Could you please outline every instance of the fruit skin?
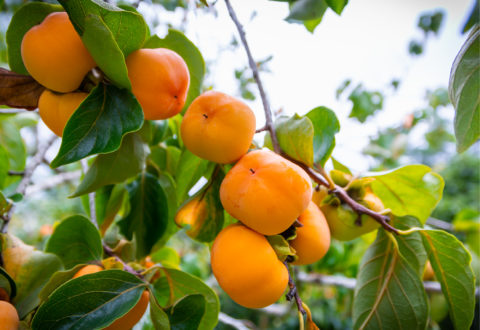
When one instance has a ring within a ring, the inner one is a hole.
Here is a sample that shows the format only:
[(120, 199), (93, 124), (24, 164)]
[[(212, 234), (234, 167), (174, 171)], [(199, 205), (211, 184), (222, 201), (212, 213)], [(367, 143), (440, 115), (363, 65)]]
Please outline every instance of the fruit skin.
[[(352, 240), (362, 235), (372, 231), (380, 227), (380, 224), (371, 217), (364, 214), (361, 215), (361, 226), (357, 225), (358, 214), (353, 211), (348, 205), (343, 204), (339, 206), (325, 204), (320, 206), (321, 210), (326, 217), (332, 237), (341, 241), (347, 241)], [(384, 208), (381, 200), (368, 189), (367, 188), (364, 196), (360, 203), (372, 210), (376, 212), (381, 212)]]
[(220, 199), (225, 210), (232, 216), (247, 226), (264, 235), (276, 235), (286, 230), (307, 207), (312, 197), (312, 185), (309, 177), (300, 167), (267, 149), (251, 151), (241, 158), (227, 174), (220, 187)]
[(65, 126), (71, 116), (88, 95), (87, 93), (77, 92), (79, 93), (56, 94), (46, 89), (40, 96), (38, 108), (40, 116), (43, 121), (57, 136), (62, 137)]
[(169, 118), (179, 113), (182, 109), (185, 103), (190, 82), (190, 78), (188, 68), (182, 57), (173, 51), (165, 48), (158, 48), (154, 49), (140, 49), (131, 53), (126, 60), (128, 74), (132, 87), (132, 91), (139, 102), (143, 110), (145, 119), (152, 120), (164, 119)]
[[(103, 329), (114, 330), (128, 330), (132, 328), (142, 317), (145, 312), (149, 302), (149, 294), (148, 290), (145, 290), (139, 300), (133, 308), (121, 317), (105, 328)], [(98, 272), (103, 270), (103, 268), (97, 265), (87, 265), (82, 268), (75, 274), (73, 278), (77, 278), (81, 276)]]
[(433, 281), (435, 277), (434, 271), (431, 265), (430, 261), (426, 260), (428, 261), (426, 262), (423, 274), (423, 281)]
[(19, 323), (20, 323), (18, 314), (14, 306), (8, 302), (6, 301), (0, 301), (0, 328), (3, 330), (17, 330), (19, 327)]
[(274, 303), (282, 296), (288, 283), (288, 272), (286, 268), (278, 258), (275, 252), (264, 236), (238, 223), (227, 226), (219, 233), (213, 244), (211, 252), (211, 262), (212, 270), (221, 288), (237, 303), (248, 308), (261, 308)]
[(70, 21), (66, 12), (55, 12), (48, 15), (42, 23), (33, 27), (24, 35), (21, 46), (21, 55), (25, 66), (27, 70), (34, 79), (44, 86), (55, 91), (65, 93), (73, 91), (77, 89), (88, 72), (97, 65), (82, 42)]
[(189, 107), (184, 116), (181, 126), (181, 134), (184, 144), (191, 152), (200, 157), (218, 163), (225, 164), (234, 162), (246, 154), (251, 144), (255, 131), (256, 122), (254, 113), (246, 104), (235, 98), (220, 92), (214, 91), (209, 91), (196, 98)]
[(98, 272), (104, 270), (103, 267), (97, 265), (93, 265), (87, 265), (81, 268), (73, 277), (73, 278), (77, 278), (81, 276)]
[(304, 265), (311, 264), (321, 259), (328, 251), (330, 244), (330, 231), (325, 217), (316, 204), (312, 202), (310, 202), (306, 210), (302, 212), (302, 213), (298, 219), (304, 226), (296, 228), (297, 237), (289, 243), (296, 251), (298, 258), (293, 264), (298, 265)]
[(136, 305), (128, 312), (123, 316), (115, 321), (110, 325), (103, 330), (128, 330), (132, 328), (136, 324), (137, 324), (142, 317), (146, 310), (149, 302), (149, 294), (148, 290), (145, 290)]

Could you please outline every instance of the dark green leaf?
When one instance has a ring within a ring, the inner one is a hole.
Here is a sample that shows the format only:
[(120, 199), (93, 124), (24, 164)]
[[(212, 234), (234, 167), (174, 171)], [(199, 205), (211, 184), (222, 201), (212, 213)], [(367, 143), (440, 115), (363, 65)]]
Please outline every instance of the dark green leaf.
[[(176, 198), (176, 187), (174, 179), (167, 173), (162, 173), (164, 174), (159, 175), (158, 180), (159, 183), (165, 193), (167, 197), (168, 212), (168, 216), (167, 227), (164, 234), (162, 236), (157, 242), (153, 250), (163, 246), (173, 234), (177, 232), (179, 228), (175, 225), (174, 219), (177, 209), (178, 204)], [(154, 260), (153, 257), (152, 255), (152, 260)]]
[(323, 167), (330, 156), (335, 146), (335, 134), (339, 132), (340, 126), (338, 119), (333, 111), (325, 107), (318, 107), (305, 114), (312, 122), (314, 130), (313, 145), (314, 159), (314, 163)]
[(469, 30), (476, 24), (480, 23), (480, 1), (476, 0), (467, 20), (465, 24), (462, 29), (462, 33), (466, 33)]
[(418, 27), (426, 34), (429, 32), (433, 32), (434, 34), (438, 34), (441, 25), (443, 20), (444, 14), (445, 13), (441, 10), (436, 10), (433, 12), (429, 12), (421, 15), (418, 21)]
[(217, 167), (208, 184), (184, 204), (178, 211), (175, 217), (176, 224), (181, 227), (185, 226), (188, 228), (186, 232), (189, 237), (201, 242), (212, 242), (223, 227), (224, 219), (224, 214), (222, 205), (220, 201), (219, 190), (224, 177), (223, 172)]
[(99, 232), (89, 219), (79, 215), (75, 215), (63, 220), (55, 229), (52, 235), (49, 239), (46, 246), (46, 252), (54, 253), (60, 258), (67, 269), (79, 264), (102, 259), (103, 251), (101, 239)]
[(425, 222), (437, 204), (441, 200), (444, 186), (444, 181), (441, 176), (433, 172), (428, 166), (422, 165), (409, 165), (386, 172), (375, 173), (368, 176), (376, 179), (371, 184), (373, 192), (382, 200), (385, 208), (391, 209), (394, 215), (399, 216), (412, 215), (419, 219), (421, 223)]
[(131, 177), (135, 176), (143, 170), (146, 156), (144, 145), (138, 134), (133, 133), (125, 136), (119, 149), (112, 153), (98, 155), (86, 174), (83, 180), (75, 192), (72, 197), (74, 197), (94, 191), (103, 186), (111, 184), (120, 183)]
[(131, 84), (128, 75), (128, 73), (124, 55), (116, 42), (112, 33), (100, 16), (90, 14), (85, 17), (85, 26), (83, 35), (81, 37), (84, 44), (94, 59), (98, 66), (113, 83), (122, 88), (131, 89)]
[(4, 289), (8, 295), (11, 301), (15, 296), (16, 294), (16, 285), (13, 279), (12, 278), (3, 267), (0, 267), (0, 288)]
[(188, 106), (201, 92), (203, 80), (205, 73), (205, 63), (201, 53), (195, 45), (181, 32), (173, 29), (170, 29), (166, 37), (162, 39), (155, 35), (153, 36), (145, 43), (144, 48), (167, 48), (172, 50), (181, 55), (188, 67), (190, 76), (190, 84), (184, 109), (185, 110)]
[(313, 155), (314, 132), (314, 126), (309, 118), (300, 116), (296, 114), (292, 117), (280, 116), (275, 122), (276, 133), (279, 144), (282, 150), (291, 157), (308, 165), (313, 167), (314, 153)]
[(368, 117), (372, 115), (377, 111), (382, 109), (383, 105), (383, 96), (380, 92), (376, 91), (366, 91), (360, 83), (351, 93), (348, 99), (352, 101), (353, 105), (349, 118), (356, 118), (358, 121), (363, 123)]
[(165, 307), (169, 307), (175, 304), (180, 299), (188, 295), (196, 294), (200, 294), (204, 296), (206, 303), (205, 312), (197, 329), (213, 329), (218, 321), (218, 314), (220, 310), (219, 301), (217, 296), (213, 290), (199, 279), (191, 275), (176, 269), (161, 268), (162, 277), (157, 280), (154, 285), (155, 289), (154, 293), (161, 305)]
[(178, 301), (172, 306), (167, 310), (168, 316), (170, 321), (171, 329), (174, 330), (195, 329), (199, 324), (202, 318), (205, 313), (206, 302), (204, 296), (200, 294), (196, 294), (192, 295), (188, 295)]
[(119, 270), (106, 270), (97, 273), (85, 275), (65, 283), (52, 293), (48, 299), (39, 309), (35, 315), (32, 325), (32, 329), (96, 329), (105, 327), (125, 314), (136, 305), (146, 287), (146, 283), (138, 279), (135, 275)]
[(457, 330), (469, 329), (474, 318), (475, 296), (475, 277), (471, 265), (471, 258), (470, 254), (459, 240), (451, 234), (438, 230), (422, 230), (419, 231), (423, 238), (424, 245), (437, 280), (441, 283), (443, 293), (449, 305), (450, 317)]
[(450, 99), (456, 110), (454, 126), (455, 128), (455, 134), (457, 141), (457, 149), (460, 153), (466, 150), (480, 138), (480, 92), (479, 94), (480, 87), (480, 27), (478, 24), (471, 32), (455, 59), (451, 70), (449, 84), (449, 93)]
[(147, 26), (142, 16), (135, 12), (124, 10), (100, 0), (58, 0), (68, 13), (71, 21), (81, 37), (85, 32), (87, 24), (87, 20), (92, 16), (98, 16), (105, 24), (111, 32), (118, 46), (126, 57), (132, 52), (142, 47), (145, 41)]
[(168, 199), (165, 192), (157, 179), (153, 176), (147, 173), (143, 173), (137, 179), (126, 187), (129, 193), (130, 207), (130, 213), (118, 223), (123, 234), (130, 240), (135, 236), (137, 249), (137, 256), (139, 259), (149, 254), (155, 243), (165, 234), (167, 227), (169, 211), (168, 210)]
[(21, 52), (21, 43), (26, 32), (32, 27), (41, 23), (47, 15), (53, 12), (62, 11), (64, 10), (61, 6), (38, 2), (31, 2), (24, 5), (16, 11), (10, 22), (6, 35), (6, 41), (8, 48), (8, 58), (10, 69), (18, 73), (27, 75), (29, 74), (23, 63)]
[[(425, 268), (425, 264), (427, 260), (427, 256), (420, 233), (413, 233), (409, 235), (397, 235), (395, 238), (398, 244), (401, 253), (404, 258), (417, 273), (420, 276), (422, 276)], [(393, 218), (393, 223), (394, 227), (403, 230), (407, 230), (414, 227), (421, 227), (421, 224), (417, 218), (409, 216), (399, 217)]]
[[(357, 278), (357, 283), (354, 296), (353, 311), (353, 329), (426, 329), (428, 317), (428, 301), (418, 270), (413, 268), (403, 253), (411, 247), (403, 248), (394, 244), (395, 237), (387, 235), (384, 230), (380, 229), (376, 240), (367, 251), (362, 260)], [(415, 250), (409, 256), (415, 257)]]
[(321, 18), (324, 14), (328, 6), (325, 0), (299, 0), (292, 3), (289, 14), (286, 20), (305, 21), (313, 20)]
[(131, 92), (119, 89), (112, 85), (98, 85), (81, 104), (68, 121), (63, 134), (62, 143), (58, 154), (51, 164), (53, 168), (74, 162), (92, 154), (113, 152), (120, 147), (123, 136), (128, 133), (136, 131), (141, 128), (143, 121), (143, 112), (138, 102)]
[(326, 0), (327, 3), (329, 7), (333, 10), (339, 15), (341, 14), (345, 6), (347, 5), (348, 1), (349, 0)]
[(60, 260), (56, 255), (35, 250), (34, 247), (26, 245), (19, 239), (11, 235), (4, 234), (0, 236), (3, 264), (5, 269), (15, 282), (17, 287), (17, 294), (12, 301), (17, 309), (21, 319), (35, 308), (40, 302), (38, 295), (53, 274), (62, 268), (62, 264)]
[(97, 215), (97, 219), (102, 235), (104, 235), (107, 230), (114, 220), (124, 203), (126, 199), (127, 195), (127, 191), (123, 185), (116, 185), (108, 192), (108, 200), (106, 200), (106, 204), (104, 205), (104, 209), (102, 213), (102, 217), (98, 217), (98, 212)]

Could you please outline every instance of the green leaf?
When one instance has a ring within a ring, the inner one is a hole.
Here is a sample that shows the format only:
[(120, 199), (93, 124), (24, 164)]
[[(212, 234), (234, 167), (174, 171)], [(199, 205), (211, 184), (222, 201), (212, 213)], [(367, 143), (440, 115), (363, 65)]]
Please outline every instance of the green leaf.
[(186, 232), (189, 237), (201, 242), (212, 242), (223, 227), (224, 221), (224, 214), (222, 205), (220, 201), (219, 188), (225, 176), (218, 166), (208, 184), (184, 204), (178, 211), (175, 217), (175, 223), (179, 226), (189, 228)]
[[(420, 233), (413, 233), (409, 235), (400, 235), (394, 236), (397, 242), (401, 253), (404, 258), (417, 273), (419, 276), (423, 276), (423, 274), (428, 256), (423, 244), (423, 241)], [(398, 229), (405, 230), (415, 227), (421, 227), (421, 224), (417, 218), (410, 216), (406, 216), (404, 217), (397, 217), (392, 219), (394, 227)]]
[(174, 219), (178, 206), (176, 198), (176, 187), (174, 179), (167, 173), (162, 173), (164, 174), (159, 175), (158, 180), (159, 183), (165, 193), (167, 197), (168, 212), (168, 216), (167, 227), (164, 234), (162, 236), (157, 242), (153, 250), (164, 246), (167, 242), (169, 238), (179, 230), (174, 221)]
[(480, 23), (480, 1), (476, 0), (467, 20), (465, 24), (462, 29), (462, 33), (466, 33), (469, 30), (476, 24)]
[(299, 0), (292, 3), (290, 8), (290, 12), (286, 19), (288, 21), (292, 20), (297, 21), (306, 21), (313, 20), (321, 18), (324, 14), (328, 6), (325, 0)]
[(395, 216), (399, 216), (412, 215), (419, 219), (423, 225), (437, 204), (441, 200), (444, 186), (444, 181), (441, 176), (433, 172), (428, 166), (422, 165), (409, 165), (390, 171), (377, 173), (367, 176), (375, 178), (371, 185), (373, 191), (382, 201), (385, 208), (390, 208)]
[(314, 130), (313, 144), (314, 158), (314, 163), (323, 167), (330, 156), (335, 146), (335, 134), (339, 132), (340, 126), (338, 119), (333, 111), (325, 107), (318, 107), (305, 114), (312, 122)]
[(123, 234), (130, 240), (135, 236), (137, 249), (137, 256), (139, 259), (149, 254), (154, 245), (166, 232), (169, 212), (168, 207), (168, 199), (165, 192), (157, 179), (149, 173), (142, 173), (137, 179), (127, 186), (129, 194), (130, 206), (130, 213), (118, 223)]
[(103, 236), (109, 227), (113, 222), (116, 216), (119, 212), (124, 204), (127, 197), (127, 191), (123, 185), (116, 185), (108, 192), (108, 199), (104, 207), (104, 212), (102, 212), (102, 216), (99, 218), (97, 214), (97, 219), (100, 230)]
[(206, 69), (204, 60), (199, 50), (182, 32), (172, 29), (170, 29), (166, 37), (162, 39), (155, 35), (145, 42), (144, 48), (167, 48), (173, 50), (181, 56), (187, 64), (190, 76), (190, 83), (186, 101), (183, 112), (196, 97), (201, 93), (203, 81)]
[(67, 122), (63, 135), (62, 143), (58, 154), (51, 164), (53, 168), (74, 162), (92, 154), (103, 153), (107, 153), (115, 151), (120, 147), (123, 136), (130, 132), (136, 131), (140, 129), (143, 123), (143, 112), (138, 102), (131, 92), (119, 89), (112, 85), (98, 85), (91, 92)]
[(21, 171), (25, 168), (26, 156), (26, 149), (19, 131), (16, 127), (10, 120), (6, 119), (1, 120), (2, 118), (0, 117), (0, 144), (5, 150), (7, 154), (9, 161), (9, 170)]
[(462, 152), (468, 149), (471, 145), (477, 141), (480, 136), (480, 93), (478, 92), (480, 88), (480, 55), (480, 27), (478, 24), (470, 33), (455, 59), (451, 70), (449, 82), (449, 96), (456, 111), (454, 123), (455, 133), (457, 141), (457, 148), (458, 152)]
[(199, 279), (189, 274), (176, 269), (160, 268), (162, 275), (154, 284), (155, 289), (154, 294), (162, 306), (169, 307), (175, 304), (180, 299), (186, 296), (198, 294), (203, 295), (206, 303), (205, 308), (205, 312), (197, 329), (213, 329), (218, 321), (218, 316), (220, 309), (219, 301), (217, 296), (213, 290)]
[(360, 83), (351, 93), (348, 98), (353, 104), (351, 112), (349, 116), (351, 118), (355, 118), (361, 123), (365, 122), (367, 118), (374, 114), (377, 111), (383, 109), (383, 93), (376, 91), (366, 91)]
[(34, 26), (40, 24), (46, 16), (53, 12), (63, 11), (62, 6), (45, 3), (37, 2), (31, 2), (24, 5), (16, 11), (11, 20), (6, 33), (6, 41), (8, 48), (8, 62), (11, 70), (21, 74), (29, 75), (29, 74), (23, 63), (21, 52), (21, 44), (24, 36), (27, 31)]
[(153, 294), (151, 294), (150, 297), (150, 312), (151, 320), (153, 324), (155, 329), (170, 329), (170, 325), (168, 316), (163, 310), (161, 307)]
[(118, 46), (126, 57), (132, 52), (142, 47), (145, 41), (147, 26), (142, 16), (138, 13), (131, 11), (124, 10), (100, 0), (58, 0), (68, 13), (71, 21), (80, 36), (83, 36), (87, 27), (89, 18), (93, 16), (99, 17), (105, 24), (111, 32)]
[(103, 186), (111, 184), (120, 183), (131, 177), (135, 176), (142, 171), (145, 162), (146, 154), (142, 140), (138, 134), (133, 133), (125, 136), (119, 149), (112, 153), (98, 155), (86, 174), (83, 180), (75, 192), (72, 197), (79, 196), (96, 190)]
[(55, 229), (52, 235), (49, 239), (46, 245), (46, 252), (54, 253), (60, 258), (67, 269), (73, 267), (78, 264), (85, 263), (96, 260), (101, 260), (103, 255), (103, 249), (100, 235), (97, 229), (90, 220), (80, 215), (75, 215), (63, 220)]
[(348, 167), (347, 167), (343, 164), (333, 157), (331, 157), (332, 162), (333, 166), (334, 169), (348, 174), (352, 175), (352, 173)]
[[(404, 254), (407, 249), (397, 246), (394, 241), (395, 237), (387, 235), (384, 230), (380, 229), (375, 242), (371, 245), (362, 259), (359, 271), (354, 295), (353, 314), (353, 329), (426, 329), (428, 317), (428, 303), (426, 294), (419, 274), (411, 265)], [(415, 251), (409, 255), (415, 257)]]
[[(282, 261), (283, 263), (287, 258), (288, 256), (292, 256), (296, 259), (296, 254), (294, 249), (293, 249), (285, 238), (281, 235), (274, 235), (270, 236), (266, 236), (267, 239), (277, 255), (278, 259)], [(296, 237), (296, 232), (295, 235)]]
[(198, 180), (203, 176), (204, 176), (207, 169), (211, 163), (208, 161), (198, 157), (186, 149), (182, 153), (178, 164), (178, 168), (175, 176), (177, 187), (177, 202), (182, 203), (187, 197), (189, 191)]
[(98, 66), (113, 83), (119, 87), (129, 89), (131, 89), (131, 84), (128, 75), (128, 73), (124, 55), (116, 42), (112, 33), (100, 16), (90, 14), (85, 17), (85, 28), (81, 39)]
[(341, 14), (345, 6), (347, 5), (348, 1), (349, 0), (326, 0), (327, 3), (329, 7), (333, 10), (339, 15)]
[(4, 289), (8, 295), (11, 301), (15, 296), (16, 294), (16, 285), (13, 279), (12, 278), (3, 267), (0, 267), (0, 288)]
[(67, 282), (58, 288), (38, 310), (32, 322), (32, 329), (96, 329), (105, 327), (125, 314), (136, 305), (147, 285), (134, 275), (120, 270), (107, 270), (96, 273), (85, 275)]
[(313, 154), (314, 132), (314, 126), (309, 118), (300, 116), (297, 114), (291, 117), (281, 116), (275, 122), (276, 135), (280, 146), (283, 151), (291, 157), (306, 164), (306, 165), (313, 166), (314, 155)]
[(85, 266), (85, 264), (80, 264), (68, 270), (64, 271), (58, 271), (54, 273), (48, 282), (39, 293), (39, 297), (42, 302), (46, 300), (58, 287), (67, 281), (73, 278), (73, 277), (79, 270)]
[(0, 238), (2, 256), (4, 268), (15, 282), (17, 287), (17, 294), (12, 301), (18, 312), (21, 319), (35, 308), (40, 303), (39, 293), (54, 273), (62, 268), (62, 264), (60, 260), (56, 255), (35, 250), (34, 247), (26, 245), (19, 239), (11, 235), (3, 234)]
[(436, 278), (440, 283), (442, 287), (442, 291), (448, 303), (449, 307), (450, 317), (456, 329), (469, 329), (474, 318), (475, 300), (475, 277), (471, 265), (471, 257), (469, 253), (458, 239), (452, 235), (443, 231), (437, 230), (422, 230), (419, 231), (422, 236), (425, 248), (428, 253), (428, 257), (435, 273)]
[(206, 301), (204, 296), (200, 294), (194, 294), (186, 296), (178, 301), (172, 306), (167, 310), (168, 316), (170, 321), (171, 329), (173, 330), (194, 329), (199, 325), (200, 321), (205, 313)]

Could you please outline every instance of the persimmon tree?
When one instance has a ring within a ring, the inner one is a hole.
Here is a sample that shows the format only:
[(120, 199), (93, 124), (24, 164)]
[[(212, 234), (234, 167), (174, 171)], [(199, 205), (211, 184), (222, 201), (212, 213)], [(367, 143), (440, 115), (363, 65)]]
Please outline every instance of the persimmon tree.
[[(261, 76), (261, 65), (256, 62), (242, 26), (230, 1), (224, 1), (247, 58), (252, 79), (241, 86), (248, 97), (251, 82), (258, 87), (266, 121), (257, 125), (255, 133), (266, 134), (262, 144), (251, 140), (255, 121), (243, 103), (219, 92), (204, 92), (205, 62), (199, 49), (179, 30), (170, 29), (164, 39), (152, 34), (142, 15), (133, 6), (95, 0), (59, 0), (57, 4), (30, 1), (17, 8), (11, 19), (6, 36), (9, 69), (0, 69), (0, 102), (8, 108), (0, 114), (0, 302), (14, 307), (19, 317), (11, 324), (34, 329), (88, 329), (123, 326), (131, 323), (118, 321), (136, 314), (138, 323), (148, 299), (148, 323), (156, 329), (214, 329), (220, 319), (237, 325), (224, 312), (211, 280), (205, 281), (179, 266), (179, 253), (168, 243), (185, 233), (195, 245), (215, 247), (214, 272), (218, 282), (236, 303), (250, 307), (263, 307), (283, 295), (296, 307), (301, 328), (316, 329), (314, 312), (302, 297), (301, 282), (318, 282), (354, 288), (351, 325), (356, 329), (425, 329), (432, 315), (427, 292), (433, 291), (445, 299), (453, 327), (466, 330), (472, 324), (477, 291), (470, 252), (458, 238), (445, 230), (434, 229), (426, 223), (442, 197), (445, 181), (427, 165), (413, 164), (363, 175), (353, 175), (354, 164), (341, 164), (332, 155), (340, 125), (334, 111), (320, 104), (303, 115), (274, 117)], [(18, 207), (29, 200), (26, 193), (35, 170), (46, 160), (46, 152), (62, 138), (56, 156), (48, 163), (52, 170), (77, 181), (81, 177), (73, 193), (57, 195), (59, 206), (69, 198), (82, 200), (84, 213), (51, 219), (55, 225), (40, 249), (9, 233), (9, 225)], [(473, 14), (469, 35), (453, 64), (448, 95), (456, 110), (455, 135), (459, 153), (469, 149), (480, 137), (479, 67), (480, 29)], [(325, 256), (331, 237), (337, 246), (348, 246), (349, 241), (366, 234), (372, 238), (363, 254), (356, 279), (347, 283), (327, 275), (318, 277), (299, 265)], [(86, 48), (87, 60), (81, 58), (81, 50), (73, 51), (74, 64), (54, 67), (64, 59), (47, 56), (48, 68), (42, 73), (40, 45), (56, 54), (66, 51), (51, 38), (27, 42), (25, 36), (53, 13), (66, 19), (65, 11), (80, 49)], [(248, 130), (239, 147), (228, 149), (237, 140), (227, 140), (228, 122), (216, 123), (208, 139), (196, 131), (203, 123), (185, 123), (183, 117), (192, 104), (205, 120), (215, 116), (210, 97), (220, 97), (250, 116), (233, 130)], [(327, 9), (341, 14), (348, 0), (288, 0), (290, 11), (288, 20), (303, 24), (313, 32)], [(21, 113), (39, 108), (41, 119), (57, 135), (40, 142), (29, 159), (19, 129), (32, 122), (19, 120)], [(236, 165), (247, 163), (246, 172), (261, 177), (245, 154), (250, 144), (248, 157), (265, 156), (265, 172), (279, 165), (286, 172), (276, 172), (251, 191), (244, 188), (249, 179), (231, 179), (240, 170)], [(352, 115), (362, 122), (382, 106), (359, 86), (348, 96), (353, 103)], [(83, 70), (69, 89), (56, 78), (73, 66)], [(419, 26), (427, 33), (434, 31), (440, 17), (433, 14)], [(231, 245), (237, 235), (253, 242), (239, 250)], [(164, 64), (159, 80), (153, 63), (142, 64), (158, 56)], [(431, 265), (436, 281), (422, 281), (427, 264)], [(231, 211), (242, 206), (247, 193), (249, 212)], [(199, 1), (197, 6), (221, 6), (222, 2)], [(356, 102), (370, 104), (370, 112), (361, 112)], [(257, 296), (273, 286), (274, 298)], [(410, 44), (411, 53), (419, 53), (423, 44)], [(157, 104), (168, 109), (168, 115), (155, 113)], [(144, 96), (142, 88), (152, 89), (155, 97)], [(296, 175), (304, 181), (291, 183)], [(282, 230), (275, 230), (282, 217)], [(76, 94), (71, 102), (67, 93)], [(85, 60), (81, 68), (74, 63)], [(7, 317), (2, 308), (0, 318)]]

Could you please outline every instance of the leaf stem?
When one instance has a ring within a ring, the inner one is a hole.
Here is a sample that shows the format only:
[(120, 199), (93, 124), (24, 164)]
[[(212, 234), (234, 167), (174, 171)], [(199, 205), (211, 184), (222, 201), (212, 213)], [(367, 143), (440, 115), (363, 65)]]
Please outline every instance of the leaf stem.
[(303, 303), (298, 293), (297, 287), (296, 286), (292, 278), (288, 262), (286, 261), (283, 262), (287, 270), (289, 278), (288, 283), (289, 288), (289, 292), (286, 295), (286, 299), (291, 302), (293, 298), (294, 299), (297, 307), (298, 312), (304, 315), (307, 313), (303, 307)]

